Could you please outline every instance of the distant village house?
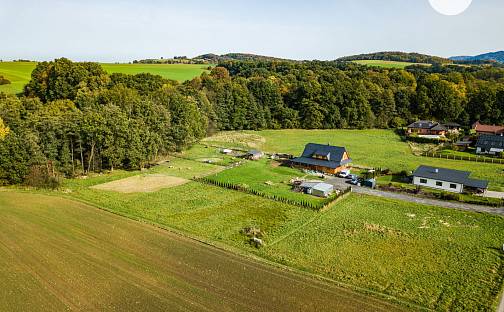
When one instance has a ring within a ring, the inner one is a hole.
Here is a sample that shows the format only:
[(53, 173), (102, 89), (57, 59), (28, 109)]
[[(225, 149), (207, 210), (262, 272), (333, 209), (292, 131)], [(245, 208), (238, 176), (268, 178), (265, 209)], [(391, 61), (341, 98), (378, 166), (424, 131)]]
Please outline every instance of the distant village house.
[(421, 120), (410, 124), (407, 128), (407, 134), (410, 135), (415, 134), (421, 137), (427, 137), (436, 138), (445, 137), (447, 133), (452, 132), (459, 132), (461, 128), (461, 125), (453, 122), (444, 123), (440, 123), (432, 121)]
[(344, 147), (340, 147), (328, 145), (310, 143), (305, 146), (303, 154), (299, 157), (292, 159), (291, 162), (292, 166), (303, 169), (311, 170), (328, 174), (335, 174), (345, 169), (352, 161), (348, 153)]
[(474, 123), (472, 127), (475, 131), (477, 135), (499, 135), (504, 134), (504, 126), (494, 125), (488, 125), (482, 124), (478, 121)]

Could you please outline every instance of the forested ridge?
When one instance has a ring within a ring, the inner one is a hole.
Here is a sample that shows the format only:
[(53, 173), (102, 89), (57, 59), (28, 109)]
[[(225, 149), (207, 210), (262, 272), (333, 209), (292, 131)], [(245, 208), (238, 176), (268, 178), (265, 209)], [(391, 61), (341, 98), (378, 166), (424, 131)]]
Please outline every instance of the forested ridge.
[(0, 184), (29, 182), (41, 172), (58, 176), (73, 176), (117, 168), (138, 169), (170, 152), (184, 149), (205, 136), (219, 130), (302, 128), (389, 128), (403, 126), (416, 119), (433, 119), (441, 121), (457, 121), (466, 125), (476, 120), (498, 124), (504, 123), (504, 69), (479, 66), (468, 67), (454, 66), (412, 66), (405, 70), (372, 68), (345, 62), (229, 61), (221, 63), (209, 73), (182, 84), (149, 74), (130, 75), (118, 74), (109, 75), (97, 63), (74, 63), (66, 59), (59, 59), (52, 62), (39, 63), (22, 95), (16, 96), (0, 95)]

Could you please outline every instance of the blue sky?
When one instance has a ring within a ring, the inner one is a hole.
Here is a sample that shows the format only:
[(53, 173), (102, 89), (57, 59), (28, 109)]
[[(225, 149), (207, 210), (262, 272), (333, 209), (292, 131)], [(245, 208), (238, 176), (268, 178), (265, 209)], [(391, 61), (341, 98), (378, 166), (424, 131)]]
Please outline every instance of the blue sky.
[(63, 56), (76, 60), (109, 61), (129, 61), (135, 59), (180, 55), (194, 56), (205, 53), (247, 52), (296, 59), (334, 59), (341, 56), (378, 51), (412, 51), (442, 56), (469, 55), (504, 49), (504, 0), (474, 0), (470, 8), (460, 16), (444, 16), (434, 11), (427, 0), (314, 0), (310, 1), (286, 0), (233, 0), (198, 1), (194, 0), (173, 1), (169, 0), (87, 0), (0, 0), (0, 26), (3, 31), (0, 58), (4, 60), (22, 58), (45, 60)]

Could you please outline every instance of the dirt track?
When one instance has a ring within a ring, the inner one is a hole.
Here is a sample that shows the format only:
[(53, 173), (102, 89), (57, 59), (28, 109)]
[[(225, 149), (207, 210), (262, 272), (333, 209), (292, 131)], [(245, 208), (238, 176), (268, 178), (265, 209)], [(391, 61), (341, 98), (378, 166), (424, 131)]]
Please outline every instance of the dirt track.
[(392, 311), (401, 309), (386, 302), (328, 284), (224, 251), (175, 234), (104, 212), (95, 208), (67, 200), (46, 196), (0, 191), (0, 311), (57, 311), (68, 310), (105, 311)]

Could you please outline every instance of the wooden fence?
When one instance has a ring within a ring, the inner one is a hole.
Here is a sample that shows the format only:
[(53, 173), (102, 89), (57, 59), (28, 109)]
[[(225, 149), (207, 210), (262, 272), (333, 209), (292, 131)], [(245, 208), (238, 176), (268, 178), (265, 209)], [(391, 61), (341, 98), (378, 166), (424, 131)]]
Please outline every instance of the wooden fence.
[(504, 159), (486, 157), (482, 157), (478, 156), (474, 157), (470, 156), (454, 155), (445, 154), (426, 152), (421, 154), (421, 156), (435, 158), (454, 160), (458, 160), (469, 161), (487, 163), (500, 164), (504, 164)]
[(298, 206), (311, 209), (318, 211), (325, 209), (336, 200), (347, 193), (351, 192), (351, 186), (336, 195), (336, 193), (330, 196), (319, 203), (316, 204), (308, 201), (300, 200), (296, 200), (281, 196), (272, 194), (268, 194), (254, 189), (231, 183), (227, 182), (217, 181), (207, 177), (203, 177), (194, 179), (195, 181), (208, 184), (217, 186), (250, 194), (277, 201), (284, 203)]

